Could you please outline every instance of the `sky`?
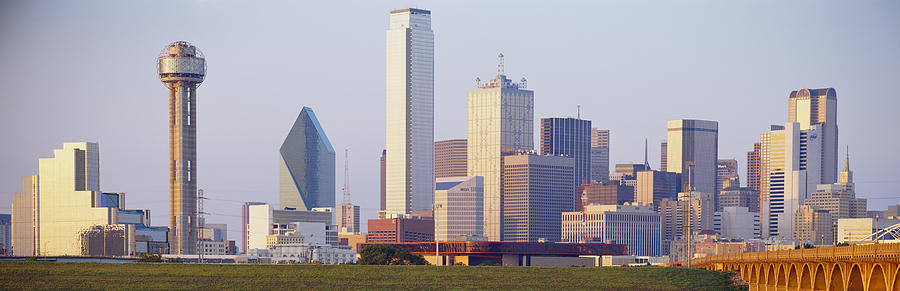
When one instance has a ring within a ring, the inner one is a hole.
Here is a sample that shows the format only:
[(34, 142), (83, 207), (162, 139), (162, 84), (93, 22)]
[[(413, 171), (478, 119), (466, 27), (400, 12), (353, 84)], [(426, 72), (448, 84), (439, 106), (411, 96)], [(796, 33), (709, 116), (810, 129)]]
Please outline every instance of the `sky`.
[(385, 100), (385, 36), (390, 10), (408, 7), (431, 9), (435, 44), (435, 140), (466, 137), (466, 95), (477, 76), (486, 81), (496, 74), (498, 52), (504, 54), (506, 72), (514, 81), (526, 76), (535, 96), (535, 120), (545, 117), (574, 117), (580, 104), (582, 118), (592, 120), (594, 127), (611, 129), (611, 163), (643, 162), (644, 139), (650, 139), (650, 165), (659, 168), (659, 142), (665, 138), (667, 120), (687, 118), (719, 121), (719, 159), (736, 158), (745, 181), (746, 153), (770, 125), (787, 122), (787, 95), (795, 89), (833, 87), (837, 90), (840, 148), (849, 147), (859, 197), (869, 198), (870, 210), (900, 203), (900, 152), (889, 147), (899, 143), (900, 100), (900, 1), (643, 1), (313, 1), (0, 1), (0, 136), (6, 149), (0, 152), (0, 205), (10, 205), (13, 193), (21, 192), (21, 177), (37, 174), (38, 158), (49, 158), (64, 142), (87, 141), (100, 143), (102, 191), (125, 192), (128, 209), (151, 209), (153, 225), (168, 224), (168, 95), (155, 70), (156, 57), (167, 44), (179, 40), (191, 41), (207, 56), (207, 78), (197, 91), (198, 186), (206, 191), (207, 223), (228, 223), (230, 239), (240, 241), (240, 206), (243, 201), (278, 203), (278, 149), (303, 106), (313, 107), (336, 152), (336, 201), (341, 201), (345, 149), (350, 149), (351, 202), (361, 205), (364, 220), (375, 217), (379, 204), (379, 157), (384, 146)]

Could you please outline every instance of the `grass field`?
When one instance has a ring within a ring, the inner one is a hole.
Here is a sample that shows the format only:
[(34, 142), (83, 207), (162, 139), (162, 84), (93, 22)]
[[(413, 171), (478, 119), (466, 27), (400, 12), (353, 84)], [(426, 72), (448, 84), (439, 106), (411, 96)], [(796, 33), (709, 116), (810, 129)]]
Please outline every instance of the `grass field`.
[(546, 290), (575, 289), (610, 290), (742, 290), (730, 283), (728, 273), (690, 269), (649, 267), (645, 268), (525, 267), (459, 266), (440, 267), (428, 266), (299, 265), (208, 265), (161, 263), (152, 264), (146, 263), (121, 264), (109, 263), (4, 262), (0, 262), (0, 289), (219, 289), (329, 289), (523, 289)]

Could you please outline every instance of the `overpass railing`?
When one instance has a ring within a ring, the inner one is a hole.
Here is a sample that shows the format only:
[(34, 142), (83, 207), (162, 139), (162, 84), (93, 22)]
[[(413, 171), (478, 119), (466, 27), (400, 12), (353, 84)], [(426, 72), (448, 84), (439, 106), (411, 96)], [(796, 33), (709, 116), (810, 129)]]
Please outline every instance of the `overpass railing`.
[(837, 247), (785, 250), (718, 255), (692, 259), (692, 265), (699, 267), (711, 264), (726, 263), (780, 262), (813, 261), (833, 262), (844, 261), (865, 261), (888, 262), (900, 262), (900, 243), (888, 243), (886, 244), (877, 244), (857, 245)]

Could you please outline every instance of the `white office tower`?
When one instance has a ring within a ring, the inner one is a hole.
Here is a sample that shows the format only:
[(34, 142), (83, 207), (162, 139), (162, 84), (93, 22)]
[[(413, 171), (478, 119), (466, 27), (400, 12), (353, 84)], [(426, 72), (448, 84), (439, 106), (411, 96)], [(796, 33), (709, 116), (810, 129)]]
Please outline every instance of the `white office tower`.
[(820, 126), (819, 138), (822, 144), (822, 157), (818, 164), (821, 169), (819, 176), (810, 176), (810, 178), (820, 177), (820, 184), (828, 184), (837, 182), (838, 176), (838, 144), (837, 107), (836, 92), (834, 88), (809, 89), (804, 88), (789, 93), (788, 122), (799, 124), (801, 130), (809, 130), (816, 126)]
[[(713, 194), (718, 192), (716, 188), (718, 153), (717, 149), (718, 141), (718, 122), (714, 121), (682, 119), (684, 120), (669, 120), (667, 126), (667, 149), (666, 170), (670, 172), (682, 173), (682, 186), (689, 178), (687, 174), (689, 166), (693, 164), (693, 183), (695, 191)], [(713, 195), (713, 208), (718, 206), (717, 195)]]
[(807, 197), (809, 193), (815, 191), (816, 185), (820, 184), (822, 151), (822, 125), (815, 125), (806, 130), (798, 123), (786, 123), (784, 127), (772, 127), (776, 129), (761, 135), (761, 188), (765, 188), (766, 196), (761, 211), (762, 237), (776, 237), (780, 239), (791, 239), (794, 225), (793, 215)]
[(524, 77), (521, 83), (516, 83), (506, 77), (504, 70), (503, 54), (499, 54), (498, 75), (485, 84), (476, 78), (476, 90), (468, 91), (468, 139), (467, 160), (468, 176), (483, 176), (483, 186), (484, 234), (490, 241), (501, 241), (503, 211), (501, 188), (502, 157), (519, 151), (528, 151), (533, 149), (534, 113), (534, 91), (524, 89), (526, 85)]
[(430, 11), (411, 8), (390, 11), (390, 26), (386, 34), (387, 45), (386, 66), (386, 212), (390, 214), (407, 214), (414, 210), (431, 209), (433, 200), (434, 180), (433, 176), (434, 144), (434, 35), (431, 29), (431, 20)]

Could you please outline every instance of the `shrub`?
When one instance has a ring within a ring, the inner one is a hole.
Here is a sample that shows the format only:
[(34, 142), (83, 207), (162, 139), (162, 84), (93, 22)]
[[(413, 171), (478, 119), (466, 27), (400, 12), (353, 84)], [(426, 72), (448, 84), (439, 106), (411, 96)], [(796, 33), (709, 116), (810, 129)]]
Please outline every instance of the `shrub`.
[(161, 262), (163, 257), (159, 254), (153, 254), (145, 253), (140, 256), (137, 260), (139, 262), (143, 262), (147, 263), (152, 262)]
[(360, 251), (360, 257), (359, 264), (366, 265), (425, 265), (427, 264), (424, 258), (419, 255), (414, 255), (401, 248), (397, 248), (391, 245), (380, 244), (367, 246)]

